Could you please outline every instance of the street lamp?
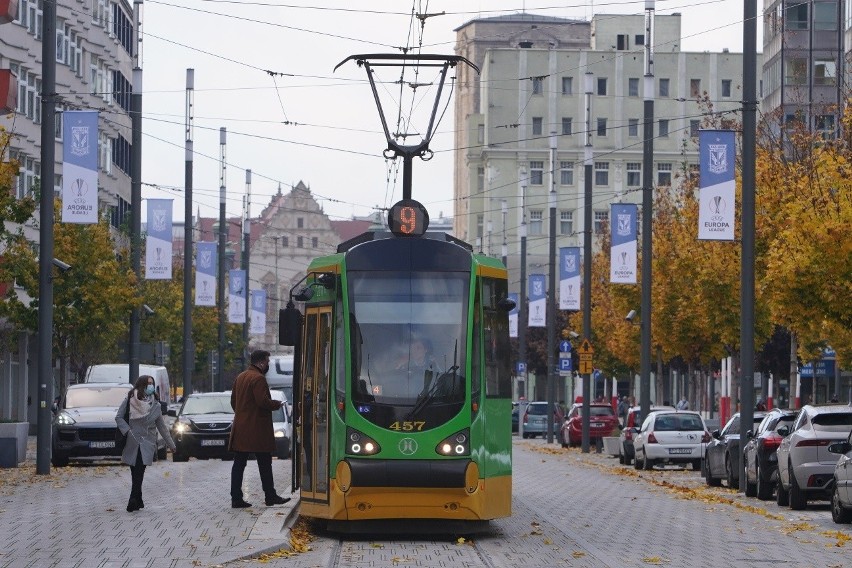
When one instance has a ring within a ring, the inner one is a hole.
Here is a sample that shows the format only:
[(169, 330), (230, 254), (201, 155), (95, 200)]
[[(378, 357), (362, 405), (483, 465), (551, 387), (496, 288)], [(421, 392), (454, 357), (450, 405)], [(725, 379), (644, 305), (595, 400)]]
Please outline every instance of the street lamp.
[[(591, 291), (592, 281), (591, 277), (592, 269), (592, 189), (593, 161), (591, 135), (591, 96), (593, 91), (594, 77), (588, 69), (584, 77), (585, 109), (585, 117), (586, 125), (584, 155), (584, 170), (585, 174), (584, 189), (583, 286), (583, 336), (585, 341), (591, 341)], [(581, 447), (583, 453), (589, 453), (590, 443), (590, 416), (591, 380), (592, 376), (591, 371), (583, 380), (582, 442)]]

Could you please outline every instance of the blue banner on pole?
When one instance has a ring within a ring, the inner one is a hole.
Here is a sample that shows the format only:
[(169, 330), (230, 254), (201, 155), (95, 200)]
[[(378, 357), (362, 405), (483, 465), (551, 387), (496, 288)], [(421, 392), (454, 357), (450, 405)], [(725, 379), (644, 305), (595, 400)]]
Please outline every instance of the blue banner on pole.
[(172, 279), (172, 248), (173, 244), (172, 213), (173, 199), (147, 199), (146, 248), (146, 263), (145, 278), (150, 280), (159, 279)]
[(611, 204), (611, 254), (610, 279), (611, 283), (633, 284), (637, 283), (637, 206), (633, 204), (619, 204)]
[(559, 271), (560, 278), (559, 279), (560, 292), (559, 301), (559, 309), (580, 311), (581, 286), (580, 271), (580, 247), (561, 247), (559, 251), (560, 266)]
[(529, 310), (528, 327), (546, 327), (546, 286), (545, 275), (541, 274), (533, 274), (529, 276)]
[(195, 305), (202, 306), (216, 306), (216, 300), (217, 248), (217, 243), (213, 242), (197, 242), (196, 266), (195, 289)]
[(99, 115), (97, 111), (62, 111), (63, 137), (62, 204), (61, 221), (67, 223), (77, 223), (94, 224), (98, 222), (98, 119)]
[(699, 135), (700, 173), (700, 187), (698, 240), (735, 240), (735, 157), (736, 143), (735, 132), (731, 130), (700, 130)]
[(518, 338), (519, 311), (520, 304), (519, 301), (519, 293), (509, 293), (509, 299), (515, 303), (515, 307), (509, 312), (509, 336), (512, 338)]
[(262, 335), (266, 333), (266, 307), (267, 295), (265, 290), (250, 290), (251, 304), (251, 317), (249, 333), (256, 335)]
[(246, 274), (245, 270), (230, 270), (229, 274), (228, 323), (246, 323), (246, 303), (247, 289)]

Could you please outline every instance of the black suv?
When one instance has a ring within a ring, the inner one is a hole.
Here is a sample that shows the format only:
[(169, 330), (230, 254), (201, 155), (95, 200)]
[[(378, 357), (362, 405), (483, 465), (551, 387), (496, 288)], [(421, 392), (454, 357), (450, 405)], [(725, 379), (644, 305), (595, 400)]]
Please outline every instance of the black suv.
[(746, 481), (745, 492), (747, 496), (756, 496), (762, 500), (771, 500), (778, 478), (778, 465), (776, 451), (783, 438), (778, 432), (779, 428), (792, 426), (799, 411), (776, 408), (767, 413), (754, 434), (749, 440), (744, 449), (744, 456), (746, 475)]
[(228, 392), (214, 392), (210, 393), (193, 393), (185, 398), (179, 410), (169, 410), (168, 415), (176, 417), (170, 432), (177, 448), (172, 457), (174, 462), (185, 462), (191, 457), (206, 459), (212, 458), (229, 459), (233, 457), (233, 453), (226, 450), (233, 422), (234, 414), (230, 401), (232, 395)]

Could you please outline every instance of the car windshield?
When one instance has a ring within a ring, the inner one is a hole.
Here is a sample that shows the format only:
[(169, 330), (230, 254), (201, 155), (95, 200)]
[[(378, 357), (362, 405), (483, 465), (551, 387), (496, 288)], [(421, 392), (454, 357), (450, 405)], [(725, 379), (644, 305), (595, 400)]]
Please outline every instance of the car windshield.
[(118, 408), (121, 404), (124, 398), (127, 397), (130, 389), (128, 384), (128, 387), (90, 387), (75, 389), (69, 389), (66, 394), (65, 408), (108, 407)]
[(529, 404), (527, 408), (527, 414), (532, 415), (546, 415), (546, 404)]
[(696, 415), (689, 415), (667, 414), (656, 417), (654, 431), (700, 431), (704, 429), (701, 419)]
[(284, 411), (285, 405), (280, 408), (272, 411), (272, 419), (273, 423), (282, 423), (287, 422), (285, 415), (285, 409)]
[[(590, 406), (590, 416), (614, 416), (614, 412), (611, 406)], [(582, 416), (582, 407), (577, 407), (578, 416)]]
[(211, 414), (216, 413), (231, 414), (235, 413), (230, 404), (230, 395), (223, 395), (221, 396), (212, 396), (194, 397), (190, 396), (185, 402), (181, 414)]
[(813, 426), (830, 427), (847, 427), (852, 426), (852, 412), (840, 412), (838, 413), (823, 413), (815, 415), (812, 420)]

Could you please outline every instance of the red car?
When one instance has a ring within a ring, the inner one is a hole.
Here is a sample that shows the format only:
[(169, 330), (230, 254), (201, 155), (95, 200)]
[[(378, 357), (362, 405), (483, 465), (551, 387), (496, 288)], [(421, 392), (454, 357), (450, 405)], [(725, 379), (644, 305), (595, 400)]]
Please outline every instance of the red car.
[[(618, 420), (611, 405), (604, 403), (590, 403), (590, 440), (593, 444), (597, 438), (609, 437), (617, 430)], [(574, 403), (571, 408), (566, 419), (562, 424), (561, 433), (562, 446), (567, 447), (580, 445), (582, 440), (582, 403)]]

